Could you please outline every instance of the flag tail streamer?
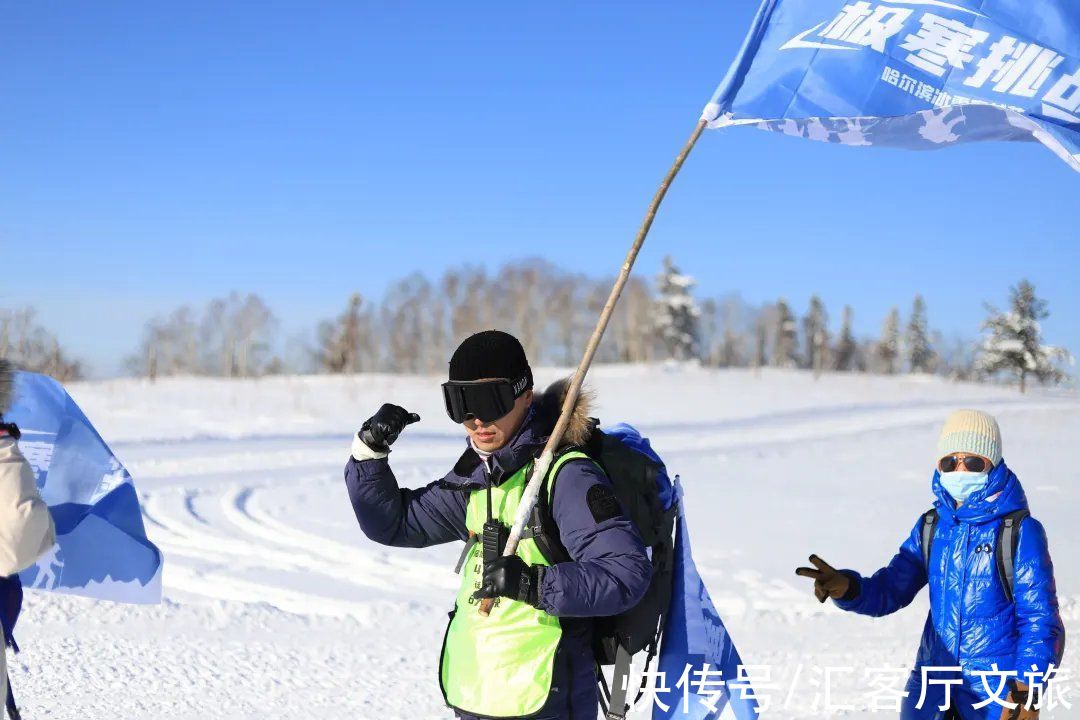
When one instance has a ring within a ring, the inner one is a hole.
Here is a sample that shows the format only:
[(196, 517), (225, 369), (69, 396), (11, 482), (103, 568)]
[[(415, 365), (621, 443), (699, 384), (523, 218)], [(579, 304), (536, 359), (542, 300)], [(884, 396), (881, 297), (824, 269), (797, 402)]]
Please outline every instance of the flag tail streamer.
[(715, 720), (729, 707), (737, 720), (757, 720), (760, 710), (752, 685), (753, 668), (744, 665), (696, 567), (692, 554), (683, 501), (683, 488), (677, 476), (674, 484), (678, 500), (678, 514), (675, 547), (674, 584), (656, 676), (653, 682), (653, 720), (668, 720), (674, 718), (698, 720)]

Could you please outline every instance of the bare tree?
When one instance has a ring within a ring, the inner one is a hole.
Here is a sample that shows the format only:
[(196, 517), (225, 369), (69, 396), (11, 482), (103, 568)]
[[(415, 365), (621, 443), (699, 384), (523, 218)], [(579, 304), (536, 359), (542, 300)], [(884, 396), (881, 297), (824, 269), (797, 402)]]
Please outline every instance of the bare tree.
[(381, 332), (386, 350), (384, 366), (387, 371), (406, 373), (417, 373), (430, 372), (439, 364), (444, 363), (449, 349), (443, 346), (431, 347), (439, 335), (434, 326), (433, 307), (435, 296), (431, 283), (418, 272), (392, 284), (383, 300), (380, 312)]
[[(652, 317), (653, 299), (647, 282), (640, 277), (632, 276), (624, 287), (622, 296), (613, 314), (611, 327), (612, 345), (615, 351), (611, 360), (628, 363), (643, 363), (652, 360), (654, 355)], [(598, 312), (592, 312), (597, 303), (601, 307), (612, 284), (605, 279), (595, 285), (592, 294), (597, 299), (588, 307), (589, 315), (587, 323), (590, 333), (595, 322)]]
[(829, 344), (827, 325), (828, 317), (823, 303), (818, 296), (814, 295), (810, 300), (809, 310), (803, 321), (803, 330), (806, 343), (806, 367), (812, 369), (815, 378), (819, 377), (821, 373), (826, 367)]
[(585, 345), (585, 333), (591, 330), (585, 313), (591, 304), (590, 291), (595, 285), (582, 275), (563, 273), (551, 278), (548, 294), (550, 298), (546, 314), (550, 321), (552, 337), (549, 345), (553, 351), (553, 361), (568, 367), (576, 364)]
[(199, 337), (202, 350), (202, 369), (207, 374), (228, 377), (249, 377), (263, 374), (266, 370), (276, 322), (273, 314), (260, 297), (253, 294), (242, 296), (234, 291), (228, 297), (210, 300), (200, 324)]
[(61, 382), (66, 382), (79, 379), (83, 376), (83, 370), (80, 362), (71, 358), (54, 335), (37, 323), (36, 310), (27, 307), (13, 310), (0, 310), (0, 355), (22, 369), (51, 376)]
[(491, 297), (491, 284), (486, 273), (482, 268), (467, 266), (460, 269), (450, 269), (444, 273), (440, 282), (440, 294), (447, 309), (450, 342), (457, 342), (474, 333), (491, 327), (493, 323), (491, 304), (485, 300)]
[(754, 351), (752, 365), (756, 373), (760, 375), (760, 369), (766, 365), (769, 360), (767, 350), (768, 347), (770, 319), (767, 313), (761, 313), (755, 323), (754, 334)]
[(700, 303), (700, 312), (698, 325), (699, 337), (699, 358), (704, 365), (711, 366), (719, 366), (720, 347), (723, 330), (719, 305), (715, 298), (707, 298)]
[(322, 372), (341, 374), (353, 374), (370, 368), (367, 364), (372, 355), (371, 345), (372, 319), (369, 311), (365, 308), (362, 296), (357, 292), (350, 296), (346, 309), (334, 320), (320, 323), (317, 334), (316, 364)]
[(546, 302), (551, 296), (552, 284), (557, 272), (551, 264), (546, 261), (533, 258), (518, 263), (503, 265), (496, 278), (494, 291), (499, 300), (495, 305), (495, 317), (499, 326), (505, 328), (518, 338), (529, 358), (540, 358), (542, 354), (545, 325), (550, 316)]
[(942, 348), (940, 369), (945, 376), (956, 381), (971, 381), (977, 379), (976, 362), (978, 346), (969, 339), (955, 336), (947, 340), (942, 340), (937, 344)]
[(754, 356), (755, 328), (757, 312), (746, 304), (738, 294), (730, 294), (717, 299), (708, 299), (702, 305), (702, 359), (708, 364), (722, 368), (744, 367), (752, 364)]
[(139, 349), (127, 362), (128, 370), (135, 374), (148, 377), (152, 382), (156, 377), (198, 373), (199, 369), (198, 342), (198, 324), (195, 319), (193, 310), (188, 306), (182, 306), (166, 317), (156, 317), (147, 322)]

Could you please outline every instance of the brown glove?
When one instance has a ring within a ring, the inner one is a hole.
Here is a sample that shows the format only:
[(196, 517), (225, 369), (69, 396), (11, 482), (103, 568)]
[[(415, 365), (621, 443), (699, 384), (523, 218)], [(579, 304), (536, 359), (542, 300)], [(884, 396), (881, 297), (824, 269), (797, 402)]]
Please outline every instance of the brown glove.
[(847, 594), (853, 590), (851, 578), (847, 575), (836, 570), (815, 554), (809, 555), (809, 560), (815, 567), (800, 567), (795, 570), (797, 575), (814, 579), (814, 594), (822, 604), (830, 597), (834, 599), (854, 599)]
[(1016, 703), (1016, 708), (1003, 707), (1000, 720), (1038, 720), (1039, 711), (1036, 707), (1038, 698), (1033, 698), (1029, 704), (1028, 699), (1029, 690), (1027, 685), (1017, 681), (1008, 698), (1009, 702)]

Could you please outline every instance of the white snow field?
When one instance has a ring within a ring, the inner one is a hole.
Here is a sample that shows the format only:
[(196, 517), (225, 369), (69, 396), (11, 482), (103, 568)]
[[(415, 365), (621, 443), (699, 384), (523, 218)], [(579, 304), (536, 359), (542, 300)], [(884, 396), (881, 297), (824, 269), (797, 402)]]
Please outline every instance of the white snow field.
[[(12, 679), (26, 718), (227, 719), (317, 718), (321, 720), (449, 718), (436, 679), (437, 655), (457, 579), (452, 570), (458, 544), (420, 550), (386, 549), (367, 540), (356, 525), (342, 479), (351, 434), (384, 401), (400, 403), (424, 418), (405, 432), (390, 456), (402, 485), (418, 486), (444, 474), (463, 449), (461, 431), (444, 416), (437, 377), (360, 376), (347, 378), (290, 377), (245, 381), (174, 379), (151, 384), (130, 380), (77, 384), (69, 390), (133, 474), (144, 503), (147, 531), (166, 555), (165, 600), (160, 606), (130, 606), (30, 592), (17, 635), (24, 650), (11, 664)], [(695, 558), (746, 664), (771, 667), (766, 718), (895, 718), (896, 712), (871, 710), (865, 668), (904, 668), (912, 662), (927, 610), (925, 590), (911, 607), (886, 619), (870, 620), (818, 603), (794, 570), (812, 551), (841, 567), (872, 571), (887, 562), (931, 500), (929, 485), (937, 432), (948, 411), (976, 406), (996, 414), (1003, 428), (1006, 458), (1025, 484), (1034, 514), (1048, 528), (1065, 622), (1074, 628), (1080, 615), (1080, 441), (1080, 399), (1073, 393), (956, 384), (929, 378), (826, 375), (819, 380), (798, 372), (710, 371), (687, 366), (599, 367), (589, 375), (602, 421), (629, 421), (644, 431), (684, 481)], [(1080, 708), (1043, 713), (1045, 718), (1077, 718)], [(1080, 659), (1074, 639), (1063, 663), (1070, 670)], [(556, 378), (558, 370), (538, 372), (540, 384)], [(825, 698), (825, 668), (831, 668), (830, 694)]]

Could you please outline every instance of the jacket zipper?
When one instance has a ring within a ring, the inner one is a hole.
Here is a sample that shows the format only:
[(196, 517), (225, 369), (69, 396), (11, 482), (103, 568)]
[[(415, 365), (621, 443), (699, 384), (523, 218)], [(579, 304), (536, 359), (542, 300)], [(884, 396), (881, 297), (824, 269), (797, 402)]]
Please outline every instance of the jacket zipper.
[(964, 528), (963, 545), (963, 550), (961, 554), (959, 595), (958, 608), (958, 621), (956, 646), (954, 655), (959, 663), (960, 651), (962, 642), (963, 624), (963, 614), (964, 598), (967, 575), (968, 549), (969, 545), (971, 527), (967, 523), (963, 523)]

